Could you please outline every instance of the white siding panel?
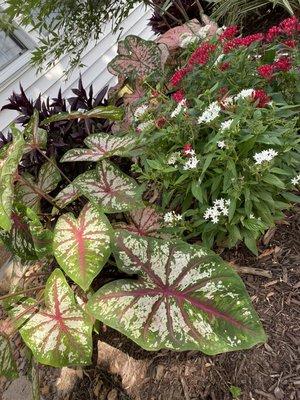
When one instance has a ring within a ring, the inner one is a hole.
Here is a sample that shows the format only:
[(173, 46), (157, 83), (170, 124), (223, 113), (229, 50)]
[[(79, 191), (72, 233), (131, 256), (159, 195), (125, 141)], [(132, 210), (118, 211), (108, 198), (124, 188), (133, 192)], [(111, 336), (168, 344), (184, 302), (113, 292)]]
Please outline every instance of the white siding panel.
[[(146, 10), (143, 5), (138, 5), (131, 13), (123, 23), (121, 35), (111, 33), (110, 25), (108, 23), (98, 43), (91, 43), (85, 51), (82, 60), (85, 66), (80, 69), (76, 69), (65, 82), (64, 72), (68, 63), (68, 56), (64, 56), (55, 66), (48, 70), (36, 75), (34, 68), (28, 64), (15, 74), (14, 78), (0, 86), (0, 108), (7, 103), (7, 99), (11, 95), (13, 91), (19, 91), (19, 82), (21, 83), (27, 95), (31, 98), (36, 98), (41, 93), (43, 97), (56, 95), (61, 86), (63, 94), (69, 96), (72, 88), (76, 86), (80, 71), (83, 77), (83, 81), (85, 88), (92, 84), (94, 85), (94, 94), (107, 84), (114, 84), (115, 78), (108, 72), (106, 67), (108, 62), (115, 56), (117, 49), (116, 43), (118, 38), (122, 39), (131, 34), (137, 35), (146, 39), (154, 38), (153, 33), (147, 23), (152, 11)], [(10, 122), (16, 117), (16, 113), (8, 110), (0, 111), (0, 130), (6, 130)]]

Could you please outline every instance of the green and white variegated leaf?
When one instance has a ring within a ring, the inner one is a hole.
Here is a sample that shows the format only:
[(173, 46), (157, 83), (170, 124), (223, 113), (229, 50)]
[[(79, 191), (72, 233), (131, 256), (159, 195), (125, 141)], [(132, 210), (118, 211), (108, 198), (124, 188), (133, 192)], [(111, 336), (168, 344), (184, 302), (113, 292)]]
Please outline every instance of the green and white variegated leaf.
[(11, 226), (11, 215), (14, 197), (14, 188), (13, 184), (14, 180), (14, 175), (17, 170), (18, 166), (23, 154), (25, 142), (23, 136), (22, 132), (15, 127), (13, 125), (11, 128), (13, 137), (13, 141), (5, 153), (5, 157), (0, 160), (0, 227), (8, 231), (10, 230)]
[(108, 119), (114, 121), (121, 121), (124, 115), (124, 111), (122, 108), (113, 106), (100, 106), (88, 111), (80, 111), (62, 112), (49, 117), (43, 120), (42, 125), (46, 125), (55, 122), (64, 120), (85, 119)]
[[(15, 188), (15, 193), (17, 201), (21, 204), (27, 207), (29, 207), (36, 212), (40, 212), (40, 196), (33, 189), (33, 188), (36, 184), (34, 178), (30, 173), (26, 172), (22, 175), (23, 181), (19, 180), (16, 185)], [(29, 184), (25, 183), (29, 181)]]
[(10, 304), (7, 303), (6, 305), (8, 308), (7, 310), (8, 314), (11, 318), (12, 323), (15, 329), (19, 329), (27, 320), (33, 316), (38, 309), (37, 305), (37, 301), (31, 298), (24, 299), (21, 295), (17, 295), (10, 300)]
[(4, 244), (7, 249), (13, 254), (19, 257), (22, 261), (35, 260), (37, 259), (37, 255), (35, 251), (35, 248), (32, 236), (29, 228), (28, 219), (26, 215), (26, 211), (23, 207), (19, 206), (15, 206), (12, 211), (11, 216), (11, 228), (9, 232), (0, 230), (0, 238)]
[[(73, 184), (70, 184), (62, 190), (55, 198), (55, 203), (58, 207), (63, 208), (74, 201), (79, 197), (80, 197), (80, 192), (77, 187)], [(58, 209), (54, 207), (51, 214), (55, 215), (58, 211)]]
[(85, 144), (90, 149), (72, 149), (69, 151), (62, 157), (61, 162), (88, 161), (92, 162), (101, 160), (102, 158), (106, 158), (115, 155), (126, 155), (132, 149), (137, 146), (137, 135), (128, 135), (122, 136), (110, 135), (106, 133), (90, 134), (85, 140)]
[(90, 318), (75, 301), (74, 293), (69, 286), (61, 270), (57, 269), (50, 276), (47, 281), (44, 295), (46, 307), (33, 315), (20, 329), (20, 333), (25, 343), (31, 350), (36, 360), (40, 363), (57, 367), (61, 367), (69, 365), (83, 365), (91, 363), (92, 347), (92, 322)]
[(49, 161), (42, 165), (40, 169), (38, 176), (38, 180), (37, 185), (44, 193), (49, 193), (53, 191), (57, 186), (61, 180), (61, 176), (57, 168), (54, 163), (54, 161), (52, 162)]
[(127, 211), (143, 207), (142, 198), (142, 188), (137, 184), (135, 180), (125, 174), (113, 164), (105, 160), (98, 164), (97, 165), (96, 170), (88, 171), (77, 177), (74, 182), (78, 188), (79, 186), (82, 193), (94, 204), (99, 204), (105, 213), (113, 213)]
[(31, 234), (34, 245), (35, 251), (38, 259), (43, 259), (41, 258), (47, 257), (53, 254), (52, 241), (53, 243), (53, 232), (49, 229), (45, 228), (41, 222), (37, 214), (32, 210), (27, 208), (27, 213), (29, 229)]
[(16, 364), (13, 355), (9, 340), (4, 334), (0, 333), (0, 376), (4, 376), (9, 379), (13, 379), (18, 377), (18, 374)]
[(249, 348), (266, 340), (266, 336), (241, 279), (229, 265), (213, 252), (202, 247), (179, 241), (167, 241), (159, 239), (140, 237), (124, 231), (116, 233), (114, 254), (119, 269), (129, 274), (136, 274), (140, 277), (136, 280), (125, 279), (109, 283), (100, 289), (89, 301), (88, 308), (92, 315), (106, 324), (123, 333), (145, 349), (154, 350), (165, 348), (177, 350), (200, 350), (206, 354), (213, 355), (224, 352)]
[(55, 257), (61, 267), (70, 278), (80, 286), (83, 290), (87, 290), (94, 279), (102, 269), (111, 253), (110, 245), (111, 235), (111, 226), (106, 216), (91, 204), (87, 204), (81, 212), (77, 221), (72, 213), (64, 214), (58, 220), (54, 232), (53, 249)]

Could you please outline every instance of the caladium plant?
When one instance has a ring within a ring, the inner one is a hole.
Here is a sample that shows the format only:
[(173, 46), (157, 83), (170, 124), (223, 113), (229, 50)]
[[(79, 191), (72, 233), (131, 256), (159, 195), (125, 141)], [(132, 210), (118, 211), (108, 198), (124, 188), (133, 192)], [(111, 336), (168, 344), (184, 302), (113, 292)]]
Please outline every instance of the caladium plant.
[(7, 338), (5, 334), (0, 333), (0, 375), (2, 375), (10, 379), (16, 378), (18, 375), (15, 361), (13, 357), (11, 346), (8, 337)]
[(105, 264), (110, 254), (110, 248), (111, 226), (106, 216), (90, 204), (87, 204), (80, 213), (78, 220), (70, 213), (62, 215), (58, 220), (54, 232), (53, 249), (56, 259), (67, 275), (83, 289), (86, 290), (90, 287), (92, 281), (99, 273)]
[(127, 279), (111, 282), (100, 289), (89, 301), (88, 308), (94, 317), (126, 335), (146, 350), (158, 350), (164, 348), (176, 350), (199, 350), (210, 355), (228, 351), (246, 349), (266, 340), (266, 336), (241, 279), (231, 267), (212, 251), (196, 245), (192, 246), (184, 242), (141, 237), (122, 231), (115, 236), (114, 253), (119, 269), (129, 274), (137, 274), (139, 279)]
[(69, 286), (61, 270), (55, 269), (48, 279), (46, 286), (44, 295), (46, 308), (40, 310), (30, 317), (20, 329), (20, 333), (24, 341), (31, 350), (37, 361), (44, 364), (59, 367), (67, 365), (82, 365), (91, 363), (92, 345), (92, 333), (93, 321), (76, 302), (73, 291)]

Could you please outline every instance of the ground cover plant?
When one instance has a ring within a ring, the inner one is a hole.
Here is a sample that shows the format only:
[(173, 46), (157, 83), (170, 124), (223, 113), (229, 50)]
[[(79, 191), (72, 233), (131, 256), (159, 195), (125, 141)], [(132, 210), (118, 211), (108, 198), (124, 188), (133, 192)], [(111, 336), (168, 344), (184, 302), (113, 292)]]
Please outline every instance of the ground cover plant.
[[(209, 248), (215, 244), (230, 247), (243, 240), (252, 252), (256, 252), (256, 239), (299, 198), (293, 191), (299, 183), (299, 136), (299, 79), (298, 20), (289, 19), (267, 34), (240, 38), (235, 27), (230, 27), (199, 44), (199, 35), (185, 35), (176, 62), (167, 63), (163, 46), (131, 36), (119, 44), (119, 55), (109, 64), (109, 70), (117, 75), (124, 74), (132, 86), (131, 93), (124, 98), (127, 114), (124, 121), (122, 108), (106, 105), (83, 111), (75, 110), (55, 113), (42, 120), (38, 110), (34, 110), (23, 131), (15, 126), (11, 128), (11, 141), (3, 140), (0, 157), (0, 238), (14, 255), (21, 273), (8, 294), (0, 297), (8, 317), (0, 329), (1, 361), (0, 373), (13, 378), (17, 373), (11, 349), (11, 339), (17, 330), (37, 362), (58, 367), (66, 365), (86, 365), (91, 363), (93, 330), (98, 331), (97, 320), (121, 332), (145, 349), (198, 350), (210, 355), (249, 348), (266, 340), (266, 335), (241, 279), (230, 265)], [(77, 145), (70, 146), (58, 160), (48, 155), (45, 143), (50, 125), (74, 121), (81, 123), (91, 119), (118, 120), (120, 131), (116, 133), (93, 130)], [(33, 144), (43, 158), (34, 175), (24, 168), (23, 159)], [(101, 279), (101, 271), (112, 265), (119, 270), (120, 276), (112, 275), (108, 282)], [(29, 272), (33, 277), (42, 276), (42, 282), (33, 286), (23, 277)], [(59, 165), (71, 165), (74, 174), (70, 180)], [(148, 201), (154, 186), (159, 195)]]

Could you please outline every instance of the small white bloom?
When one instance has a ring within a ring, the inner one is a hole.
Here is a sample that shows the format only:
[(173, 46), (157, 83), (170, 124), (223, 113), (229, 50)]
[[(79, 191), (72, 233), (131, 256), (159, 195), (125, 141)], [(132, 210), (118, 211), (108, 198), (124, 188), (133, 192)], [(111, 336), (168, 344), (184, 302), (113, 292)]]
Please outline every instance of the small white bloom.
[(178, 214), (177, 214), (173, 211), (169, 211), (171, 212), (167, 212), (164, 216), (164, 221), (167, 225), (171, 225), (175, 224), (180, 221), (182, 220), (182, 215)]
[(176, 163), (180, 157), (181, 155), (181, 153), (179, 152), (176, 152), (172, 153), (169, 157), (167, 161), (167, 164), (172, 165), (176, 164)]
[(180, 111), (185, 111), (187, 110), (187, 106), (186, 106), (187, 104), (186, 99), (182, 99), (184, 100), (180, 101), (174, 110), (171, 114), (171, 118), (173, 118), (180, 114), (182, 112)]
[(226, 27), (224, 24), (223, 26), (217, 29), (216, 34), (218, 36), (222, 34), (226, 29)]
[(233, 122), (233, 119), (228, 119), (230, 120), (227, 120), (221, 123), (220, 130), (221, 132), (225, 132), (223, 131), (230, 129), (231, 126)]
[(224, 53), (221, 53), (216, 60), (214, 64), (215, 66), (219, 64), (223, 59), (225, 55)]
[(249, 217), (251, 219), (255, 219), (255, 218), (254, 214), (251, 213)]
[(137, 127), (137, 131), (142, 132), (152, 127), (153, 125), (153, 121), (147, 121), (140, 123)]
[(255, 164), (259, 165), (263, 163), (264, 162), (270, 162), (274, 157), (278, 155), (278, 151), (277, 153), (274, 149), (267, 149), (269, 150), (265, 150), (259, 153), (254, 153), (256, 154), (252, 157), (256, 160)]
[(195, 154), (195, 150), (193, 149), (187, 149), (189, 150), (184, 150), (184, 153), (185, 155), (189, 155), (194, 156)]
[(199, 118), (198, 120), (198, 124), (211, 122), (212, 121), (216, 118), (217, 118), (221, 110), (221, 108), (218, 102), (212, 102)]
[(241, 92), (236, 95), (234, 99), (235, 99), (235, 101), (239, 100), (240, 99), (245, 99), (251, 97), (254, 92), (254, 89), (243, 89)]
[(221, 215), (226, 216), (228, 216), (229, 210), (228, 206), (230, 205), (230, 200), (226, 200), (222, 198), (221, 199), (217, 199), (213, 202), (213, 206), (208, 208), (205, 212), (203, 217), (207, 220), (211, 220), (214, 224), (219, 222), (219, 218)]
[(222, 149), (226, 147), (225, 141), (218, 141), (217, 144), (218, 147)]
[(180, 42), (179, 46), (182, 48), (186, 48), (191, 44), (198, 42), (200, 38), (198, 35), (188, 34), (190, 33), (185, 33), (180, 36)]
[(205, 39), (209, 33), (210, 31), (210, 25), (208, 24), (203, 27), (201, 28), (200, 29), (197, 33), (197, 36), (201, 39)]
[(138, 119), (145, 114), (148, 108), (148, 106), (147, 105), (143, 105), (136, 108), (136, 110), (134, 112), (134, 116), (137, 120)]
[(222, 101), (223, 106), (225, 106), (225, 107), (233, 105), (234, 101), (234, 97), (233, 96), (229, 96), (225, 98)]
[(183, 167), (184, 170), (194, 169), (196, 168), (198, 163), (199, 163), (199, 161), (196, 156), (193, 156), (189, 158), (186, 162)]
[(291, 180), (291, 183), (294, 185), (298, 185), (300, 182), (300, 174), (299, 174)]

